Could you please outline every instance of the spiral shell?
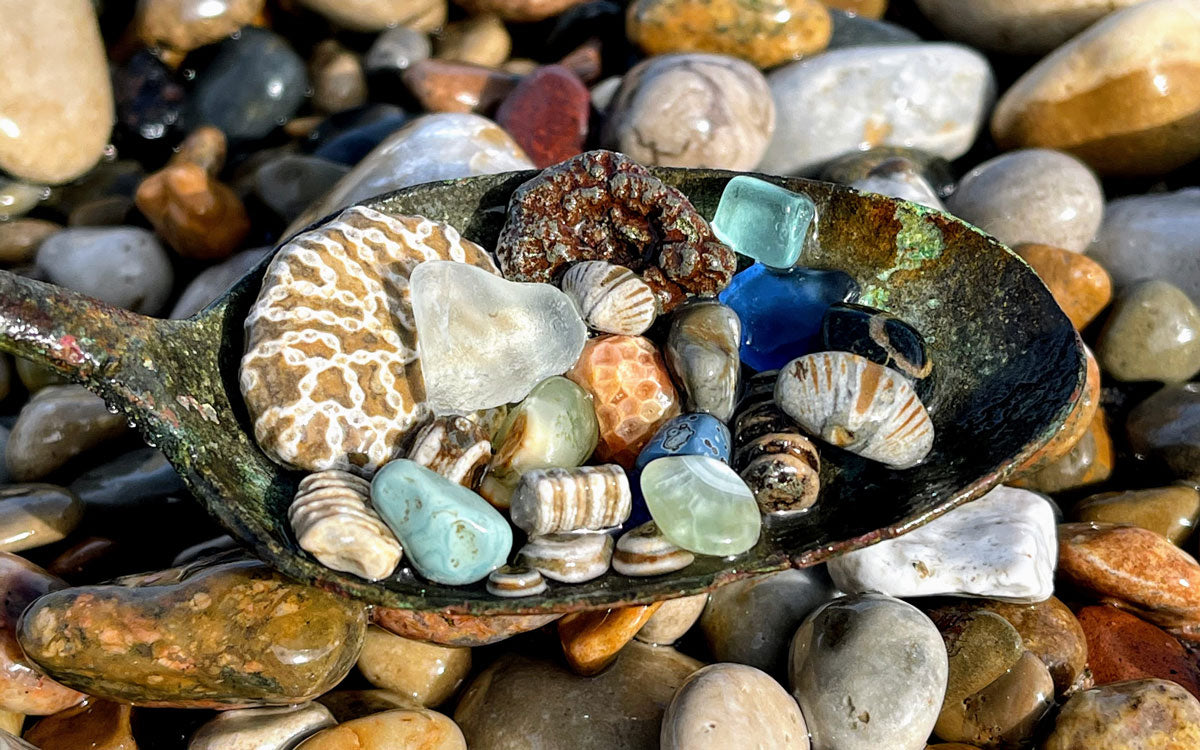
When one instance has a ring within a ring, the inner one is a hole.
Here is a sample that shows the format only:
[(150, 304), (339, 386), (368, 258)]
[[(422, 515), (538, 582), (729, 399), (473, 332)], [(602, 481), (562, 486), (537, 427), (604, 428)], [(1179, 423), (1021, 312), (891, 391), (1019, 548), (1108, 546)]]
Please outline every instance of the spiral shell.
[(616, 543), (612, 563), (613, 568), (623, 575), (634, 577), (660, 575), (676, 571), (686, 567), (694, 561), (694, 554), (676, 546), (665, 538), (653, 520), (624, 533)]
[(486, 590), (493, 595), (504, 598), (516, 598), (535, 595), (542, 593), (546, 590), (547, 586), (541, 573), (535, 569), (523, 566), (505, 565), (491, 573), (487, 579)]
[(609, 333), (629, 335), (640, 335), (652, 325), (657, 314), (656, 301), (651, 287), (628, 268), (603, 261), (582, 261), (571, 266), (562, 277), (560, 288), (574, 300), (587, 326), (594, 330)]
[(601, 576), (608, 570), (613, 552), (613, 538), (604, 532), (583, 534), (553, 534), (532, 537), (517, 555), (517, 563), (535, 569), (548, 579), (568, 583), (581, 583)]
[(477, 487), (492, 457), (492, 449), (484, 428), (464, 416), (444, 416), (435, 419), (424, 427), (417, 435), (408, 455), (409, 459), (445, 477), (451, 481), (472, 489)]
[(931, 450), (934, 438), (934, 427), (925, 408), (908, 379), (895, 370), (872, 362), (864, 357), (846, 352), (819, 352), (790, 361), (781, 371), (775, 389), (775, 402), (804, 429), (834, 445), (896, 469), (908, 469), (921, 462)]
[(309, 475), (302, 480), (289, 510), (289, 520), (301, 548), (309, 552), (322, 564), (334, 570), (352, 573), (368, 580), (380, 580), (392, 574), (401, 559), (402, 549), (395, 537), (369, 504), (370, 486), (366, 481), (352, 474), (335, 470), (328, 470)]
[(613, 464), (598, 466), (586, 466), (567, 469), (555, 468), (532, 470), (523, 474), (513, 495), (510, 513), (514, 524), (532, 535), (598, 530), (618, 526), (629, 517), (632, 505), (630, 486), (623, 467)]

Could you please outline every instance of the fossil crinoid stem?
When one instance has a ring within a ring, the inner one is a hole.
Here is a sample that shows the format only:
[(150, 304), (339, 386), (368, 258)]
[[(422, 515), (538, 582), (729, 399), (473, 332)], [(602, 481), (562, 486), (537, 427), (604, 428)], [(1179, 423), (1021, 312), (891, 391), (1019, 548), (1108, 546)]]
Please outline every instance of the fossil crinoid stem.
[(345, 472), (329, 470), (312, 474), (302, 480), (288, 513), (292, 528), (302, 549), (310, 553), (322, 564), (334, 570), (352, 573), (368, 580), (378, 580), (388, 577), (398, 565), (402, 554), (401, 545), (369, 504), (370, 486), (365, 480)]

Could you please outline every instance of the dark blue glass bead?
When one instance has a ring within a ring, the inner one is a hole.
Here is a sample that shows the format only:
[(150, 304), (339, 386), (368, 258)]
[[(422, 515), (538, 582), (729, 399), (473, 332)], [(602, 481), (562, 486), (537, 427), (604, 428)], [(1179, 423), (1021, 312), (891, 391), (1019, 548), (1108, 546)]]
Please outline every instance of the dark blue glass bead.
[(623, 528), (632, 528), (651, 519), (640, 489), (640, 472), (650, 461), (667, 456), (682, 455), (707, 455), (728, 463), (731, 449), (731, 437), (728, 429), (722, 421), (707, 413), (690, 413), (675, 417), (664, 424), (638, 455), (633, 470), (629, 472), (629, 481), (633, 499), (631, 514)]
[(797, 268), (785, 273), (777, 272), (757, 263), (734, 277), (731, 283), (719, 296), (720, 301), (733, 309), (742, 321), (741, 361), (756, 371), (779, 369), (791, 360), (821, 349), (821, 319), (831, 304), (845, 300), (858, 291), (858, 284), (845, 272)]

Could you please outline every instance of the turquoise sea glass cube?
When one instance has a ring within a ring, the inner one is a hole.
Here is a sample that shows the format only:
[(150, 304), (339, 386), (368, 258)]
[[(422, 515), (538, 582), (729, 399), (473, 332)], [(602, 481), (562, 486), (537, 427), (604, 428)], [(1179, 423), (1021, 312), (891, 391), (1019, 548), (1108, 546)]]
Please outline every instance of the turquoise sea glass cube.
[(723, 192), (711, 225), (718, 238), (738, 253), (745, 255), (771, 268), (790, 269), (800, 258), (809, 229), (816, 215), (815, 205), (810, 198), (756, 178), (738, 175), (728, 182)]

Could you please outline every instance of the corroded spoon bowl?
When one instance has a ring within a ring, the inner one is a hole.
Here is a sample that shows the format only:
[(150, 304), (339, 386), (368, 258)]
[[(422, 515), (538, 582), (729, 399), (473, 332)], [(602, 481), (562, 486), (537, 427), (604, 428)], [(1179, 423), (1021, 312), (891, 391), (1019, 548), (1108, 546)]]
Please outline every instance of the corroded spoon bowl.
[[(120, 310), (70, 291), (0, 272), (0, 349), (48, 366), (89, 387), (127, 415), (151, 444), (159, 445), (194, 494), (227, 530), (259, 557), (291, 577), (387, 607), (479, 614), (560, 612), (648, 602), (702, 592), (744, 576), (810, 565), (913, 529), (998, 484), (1060, 429), (1084, 385), (1084, 354), (1072, 326), (1033, 271), (998, 241), (947, 215), (897, 200), (803, 179), (763, 177), (811, 196), (819, 210), (816, 244), (803, 260), (808, 266), (845, 270), (862, 284), (864, 302), (888, 310), (915, 325), (927, 338), (938, 377), (928, 403), (938, 436), (929, 459), (914, 469), (896, 472), (829, 447), (823, 449), (822, 496), (808, 514), (766, 526), (757, 547), (732, 559), (701, 557), (683, 571), (651, 578), (628, 578), (612, 573), (581, 585), (552, 585), (543, 595), (513, 600), (490, 596), (482, 585), (452, 587), (424, 582), (405, 566), (388, 580), (374, 583), (323, 567), (297, 546), (285, 513), (301, 475), (273, 464), (256, 446), (239, 391), (238, 368), (244, 344), (243, 322), (260, 288), (266, 260), (209, 307), (187, 320), (157, 320)], [(483, 247), (494, 248), (511, 191), (535, 173), (521, 172), (418, 185), (366, 202), (381, 212), (421, 215), (446, 222)], [(656, 168), (654, 174), (682, 191), (710, 218), (730, 173)]]

